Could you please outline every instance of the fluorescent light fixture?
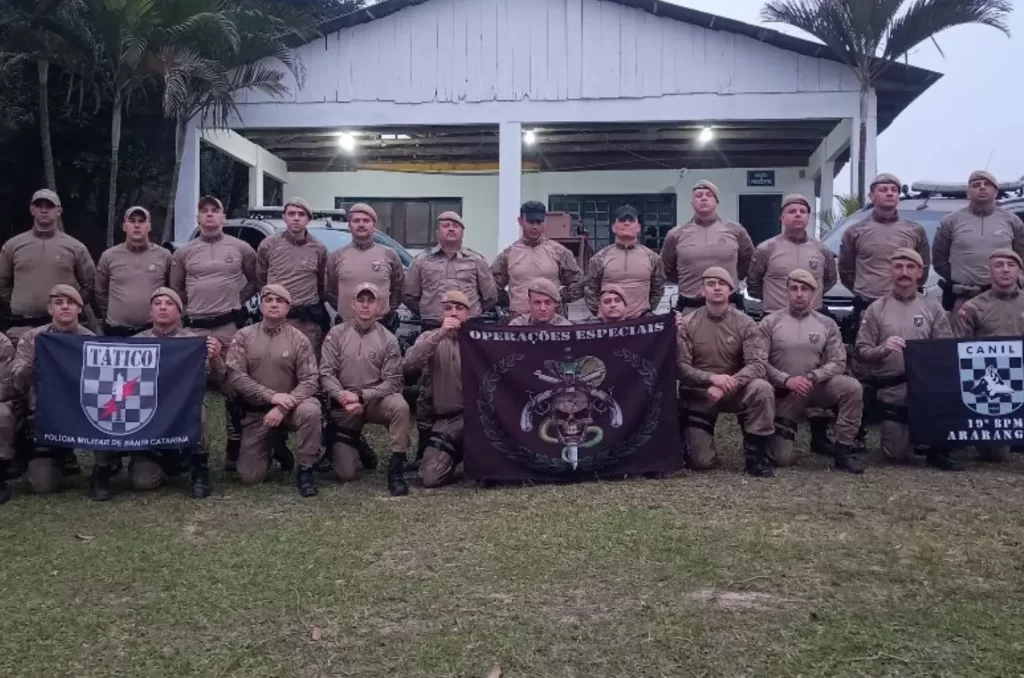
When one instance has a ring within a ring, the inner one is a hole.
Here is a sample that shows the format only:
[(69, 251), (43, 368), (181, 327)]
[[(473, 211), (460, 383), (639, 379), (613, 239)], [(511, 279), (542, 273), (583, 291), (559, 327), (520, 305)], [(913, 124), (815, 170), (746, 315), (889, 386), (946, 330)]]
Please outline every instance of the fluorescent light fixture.
[(713, 130), (709, 127), (702, 128), (698, 138), (699, 143), (703, 144), (707, 144), (712, 140), (714, 135)]
[(526, 130), (523, 135), (523, 142), (527, 145), (533, 145), (536, 141), (536, 133), (532, 130)]
[(347, 132), (343, 132), (338, 137), (338, 144), (341, 149), (346, 152), (353, 152), (356, 146), (356, 140), (353, 134)]
[(379, 135), (381, 140), (408, 140), (412, 137), (406, 134), (400, 134), (387, 133)]

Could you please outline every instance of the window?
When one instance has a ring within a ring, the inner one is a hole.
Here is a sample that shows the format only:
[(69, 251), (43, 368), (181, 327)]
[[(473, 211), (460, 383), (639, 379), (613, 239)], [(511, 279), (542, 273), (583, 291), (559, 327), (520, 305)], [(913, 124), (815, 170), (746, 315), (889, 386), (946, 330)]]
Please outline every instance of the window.
[(420, 249), (430, 247), (436, 243), (436, 221), (439, 214), (446, 211), (462, 212), (462, 198), (368, 198), (336, 197), (334, 207), (348, 210), (352, 204), (361, 202), (368, 204), (378, 213), (378, 229), (406, 247)]
[(284, 183), (264, 173), (263, 178), (263, 206), (282, 206), (284, 201), (283, 194)]
[(676, 205), (676, 194), (661, 194), (619, 195), (549, 195), (549, 210), (569, 213), (572, 217), (574, 230), (581, 225), (589, 235), (591, 246), (595, 251), (612, 243), (614, 239), (611, 229), (614, 212), (623, 205), (631, 205), (638, 211), (643, 229), (640, 238), (642, 244), (658, 252), (669, 230), (677, 224)]

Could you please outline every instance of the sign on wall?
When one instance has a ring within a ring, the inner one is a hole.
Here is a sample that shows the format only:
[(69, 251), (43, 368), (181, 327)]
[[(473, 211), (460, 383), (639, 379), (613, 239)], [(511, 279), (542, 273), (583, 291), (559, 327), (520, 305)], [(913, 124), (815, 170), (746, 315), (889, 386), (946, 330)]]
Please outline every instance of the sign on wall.
[(776, 185), (775, 176), (775, 170), (753, 170), (747, 172), (747, 179), (746, 183), (747, 187), (773, 187)]

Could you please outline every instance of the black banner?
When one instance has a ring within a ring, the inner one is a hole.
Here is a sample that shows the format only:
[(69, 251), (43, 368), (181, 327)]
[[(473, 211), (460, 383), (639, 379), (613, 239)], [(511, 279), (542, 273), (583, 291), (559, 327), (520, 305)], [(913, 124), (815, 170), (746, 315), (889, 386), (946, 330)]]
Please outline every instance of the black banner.
[(950, 446), (1004, 446), (1024, 442), (1024, 341), (1020, 338), (1003, 338), (908, 341), (905, 351), (909, 413), (912, 441), (917, 445)]
[(587, 324), (568, 327), (508, 327), (471, 323), (459, 334), (464, 394), (466, 394), (464, 425), (465, 472), (471, 479), (500, 481), (551, 480), (677, 471), (683, 463), (676, 402), (676, 331), (673, 315), (658, 315), (615, 324)]
[(201, 416), (206, 378), (205, 368), (206, 344), (204, 338), (126, 339), (43, 333), (36, 338), (36, 435), (38, 444), (98, 451), (120, 451), (126, 453), (156, 449), (197, 447), (201, 441)]

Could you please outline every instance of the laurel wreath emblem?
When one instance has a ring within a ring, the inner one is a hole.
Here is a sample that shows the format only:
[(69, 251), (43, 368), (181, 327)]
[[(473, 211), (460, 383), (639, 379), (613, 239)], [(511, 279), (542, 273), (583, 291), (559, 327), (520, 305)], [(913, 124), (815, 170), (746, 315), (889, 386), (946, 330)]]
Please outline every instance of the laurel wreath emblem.
[(663, 394), (657, 387), (657, 371), (651, 363), (629, 349), (616, 349), (612, 355), (622, 359), (637, 371), (643, 382), (648, 398), (645, 417), (639, 426), (626, 438), (614, 445), (579, 460), (576, 470), (567, 462), (558, 457), (536, 452), (523, 445), (513, 445), (499, 427), (495, 417), (494, 397), (502, 376), (513, 370), (526, 356), (522, 354), (509, 354), (493, 365), (485, 374), (480, 385), (477, 405), (483, 431), (493, 447), (511, 459), (520, 463), (531, 469), (551, 474), (580, 474), (596, 472), (614, 465), (634, 454), (640, 448), (648, 443), (659, 425), (663, 403)]

